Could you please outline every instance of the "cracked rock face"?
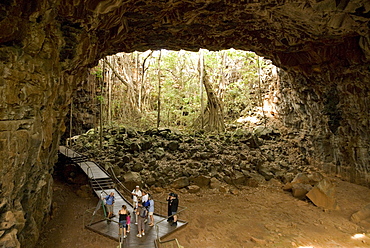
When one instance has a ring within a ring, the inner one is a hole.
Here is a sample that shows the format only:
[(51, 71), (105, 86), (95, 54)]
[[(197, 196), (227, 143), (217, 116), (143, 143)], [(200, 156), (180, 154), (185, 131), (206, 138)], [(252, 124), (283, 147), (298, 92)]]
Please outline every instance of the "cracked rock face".
[(159, 48), (196, 50), (200, 48), (215, 50), (231, 48), (256, 51), (259, 55), (269, 58), (277, 65), (285, 69), (287, 76), (282, 78), (279, 91), (279, 116), (288, 127), (295, 128), (301, 132), (301, 145), (305, 150), (306, 156), (320, 158), (312, 163), (354, 182), (364, 183), (369, 175), (369, 142), (370, 28), (370, 2), (366, 0), (304, 0), (300, 1), (252, 0), (195, 1), (93, 0), (76, 1), (68, 0), (4, 0), (0, 4), (0, 155), (2, 172), (0, 176), (1, 198), (0, 204), (1, 222), (6, 219), (8, 224), (0, 228), (0, 247), (34, 246), (42, 223), (47, 220), (51, 202), (51, 173), (56, 157), (60, 135), (64, 130), (63, 119), (67, 112), (71, 94), (85, 77), (87, 68), (94, 66), (103, 56), (120, 52), (142, 51)]

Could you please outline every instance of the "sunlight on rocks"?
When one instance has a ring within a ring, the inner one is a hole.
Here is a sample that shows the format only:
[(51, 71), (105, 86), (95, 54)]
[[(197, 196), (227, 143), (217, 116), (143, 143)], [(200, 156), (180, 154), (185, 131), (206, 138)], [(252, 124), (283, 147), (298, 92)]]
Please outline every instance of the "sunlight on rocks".
[(251, 116), (253, 117), (240, 117), (237, 121), (238, 123), (249, 122), (254, 124), (260, 121), (257, 117)]
[(362, 239), (366, 237), (365, 234), (356, 234), (351, 237), (353, 239)]

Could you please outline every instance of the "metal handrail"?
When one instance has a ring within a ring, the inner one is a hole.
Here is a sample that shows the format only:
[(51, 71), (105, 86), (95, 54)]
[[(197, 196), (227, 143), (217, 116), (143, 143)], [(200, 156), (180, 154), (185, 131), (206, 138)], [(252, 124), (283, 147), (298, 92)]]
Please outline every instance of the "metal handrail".
[[(159, 235), (159, 224), (163, 222), (165, 220), (179, 214), (187, 209), (187, 207), (178, 206), (181, 210), (176, 213), (176, 214), (164, 217), (163, 218), (163, 219), (155, 223), (155, 226), (157, 238), (156, 241), (160, 243), (164, 243), (172, 241), (175, 241), (178, 246), (179, 247), (180, 247), (177, 239), (173, 239), (165, 241), (162, 241)], [(108, 195), (97, 180), (95, 178), (92, 169), (88, 164), (87, 162), (81, 162), (79, 163), (84, 163), (87, 167), (87, 175), (90, 180), (90, 185), (93, 180), (98, 186), (101, 190), (103, 194), (103, 192), (107, 195)], [(115, 181), (126, 193), (131, 194), (131, 191), (125, 186), (123, 184), (116, 176), (112, 166), (108, 166), (111, 171), (111, 175)], [(106, 170), (94, 162), (92, 163), (94, 163), (104, 171)], [(92, 214), (92, 218), (93, 218), (96, 212), (96, 208), (95, 210)], [(67, 149), (66, 154), (68, 158), (69, 152)], [(85, 222), (85, 216), (83, 219), (83, 225)], [(117, 223), (119, 223), (118, 222), (114, 220), (109, 220)], [(161, 201), (157, 201), (155, 202), (163, 203), (165, 203)], [(75, 153), (81, 156), (82, 158), (82, 155), (76, 152)], [(92, 211), (89, 209), (84, 212)], [(101, 193), (100, 198), (102, 198), (102, 194)], [(90, 174), (91, 172), (91, 177), (89, 176)], [(161, 216), (165, 216), (163, 215), (158, 215)], [(92, 220), (90, 223), (91, 224)]]
[(183, 208), (175, 214), (173, 215), (169, 215), (171, 216), (166, 217), (161, 220), (157, 222), (156, 221), (155, 227), (157, 236), (157, 240), (160, 242), (162, 242), (159, 236), (159, 227), (158, 223), (159, 224), (165, 220), (174, 216), (175, 215), (177, 215), (187, 209), (187, 207), (183, 207), (179, 206), (179, 208)]
[[(90, 180), (91, 187), (92, 185), (91, 181), (93, 181), (97, 184), (99, 189), (104, 193), (107, 195), (108, 195), (101, 185), (95, 178), (95, 177), (91, 168), (88, 164), (89, 163), (84, 162), (80, 162), (82, 163), (86, 163), (85, 164), (87, 167), (87, 175)], [(89, 177), (89, 170), (91, 173), (91, 177)]]
[[(92, 188), (92, 181), (94, 181), (100, 190), (107, 195), (108, 195), (106, 191), (103, 188), (100, 183), (96, 180), (93, 172), (92, 169), (87, 162), (81, 162), (79, 163), (84, 163), (87, 167), (87, 176), (89, 179), (90, 185)], [(80, 157), (84, 157), (83, 155), (79, 153), (72, 150), (72, 149), (65, 147), (69, 150), (65, 150), (66, 154), (65, 154), (68, 158), (72, 158), (69, 156), (70, 151), (74, 151), (72, 152), (79, 155), (73, 158)], [(91, 172), (91, 176), (90, 178), (90, 174)], [(78, 164), (77, 162), (76, 164)]]
[(112, 166), (110, 164), (109, 166), (110, 171), (111, 169), (111, 174), (116, 182), (117, 183), (127, 192), (125, 193), (131, 194), (131, 191), (125, 186), (124, 185), (121, 181), (117, 178)]
[(174, 239), (167, 240), (165, 241), (161, 241), (157, 240), (158, 243), (159, 241), (159, 244), (162, 244), (174, 241), (176, 242), (177, 247), (181, 247), (177, 239), (178, 238), (174, 238)]

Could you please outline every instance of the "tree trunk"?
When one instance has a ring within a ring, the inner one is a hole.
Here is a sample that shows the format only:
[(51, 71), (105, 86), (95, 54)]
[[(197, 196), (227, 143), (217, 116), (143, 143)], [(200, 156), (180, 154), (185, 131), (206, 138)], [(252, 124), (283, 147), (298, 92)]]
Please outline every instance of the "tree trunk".
[[(196, 120), (195, 126), (200, 126), (200, 130), (205, 130), (211, 132), (215, 131), (220, 132), (224, 131), (225, 127), (224, 126), (224, 122), (223, 111), (221, 102), (214, 91), (213, 87), (209, 81), (204, 68), (204, 57), (202, 52), (200, 49), (199, 62), (200, 82), (202, 83), (201, 92), (201, 113), (200, 117)], [(203, 97), (203, 84), (206, 90), (207, 98), (207, 105), (204, 109)]]
[(112, 80), (113, 72), (112, 74), (110, 70), (107, 72), (107, 76), (108, 94), (108, 112), (107, 110), (108, 116), (108, 125), (111, 125), (112, 123)]
[(203, 52), (200, 48), (199, 53), (199, 65), (200, 83), (200, 90), (201, 108), (200, 122), (201, 124), (200, 129), (203, 130), (204, 128), (204, 103), (203, 94), (204, 76), (204, 57)]
[(158, 107), (157, 116), (157, 129), (159, 128), (160, 124), (161, 105), (161, 69), (160, 65), (161, 57), (161, 52), (160, 50), (158, 61), (158, 96), (157, 103)]
[(221, 102), (215, 93), (207, 77), (206, 76), (203, 82), (206, 90), (207, 96), (207, 106), (204, 112), (205, 120), (204, 130), (212, 132), (214, 131), (219, 132), (223, 132), (225, 128), (224, 124), (224, 120), (222, 106)]

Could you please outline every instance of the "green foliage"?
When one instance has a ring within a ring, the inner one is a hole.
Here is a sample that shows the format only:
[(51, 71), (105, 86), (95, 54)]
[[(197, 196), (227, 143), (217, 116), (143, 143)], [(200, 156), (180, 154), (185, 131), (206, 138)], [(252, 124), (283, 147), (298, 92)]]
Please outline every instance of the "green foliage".
[(96, 78), (103, 78), (102, 72), (103, 70), (99, 67), (95, 67), (94, 69), (90, 71), (91, 74), (96, 76)]
[(104, 104), (105, 102), (105, 98), (103, 96), (99, 95), (97, 96), (96, 97), (99, 103)]
[[(126, 66), (125, 70), (117, 68), (117, 71), (129, 73), (138, 77), (133, 76), (133, 89), (129, 94), (135, 94), (133, 102), (137, 102), (141, 99), (142, 111), (139, 117), (131, 115), (127, 109), (129, 106), (125, 102), (128, 96), (127, 90), (122, 90), (123, 84), (119, 83), (116, 89), (121, 95), (112, 100), (113, 110), (113, 116), (119, 116), (121, 122), (130, 122), (142, 127), (150, 128), (155, 126), (157, 117), (158, 79), (159, 71), (161, 76), (161, 126), (174, 127), (179, 128), (184, 127), (189, 128), (201, 113), (201, 99), (200, 92), (201, 88), (198, 69), (199, 53), (186, 51), (173, 51), (161, 50), (160, 68), (158, 68), (159, 51), (155, 51), (148, 57), (148, 52), (144, 53), (124, 54), (130, 59), (125, 63), (117, 63)], [(253, 102), (250, 95), (251, 89), (258, 84), (258, 56), (252, 52), (231, 49), (223, 51), (212, 52), (207, 50), (203, 50), (207, 79), (211, 83), (216, 95), (221, 95), (224, 109), (225, 120), (232, 122), (239, 118), (243, 110), (252, 108)], [(98, 78), (102, 78), (102, 70), (99, 66), (90, 71)], [(141, 84), (143, 60), (147, 57), (144, 83)], [(105, 104), (104, 96), (97, 96), (100, 103)], [(267, 65), (261, 60), (261, 69)], [(205, 90), (203, 90), (203, 99), (207, 99)], [(135, 64), (136, 54), (140, 60)], [(138, 95), (138, 91), (142, 94), (140, 99)]]

